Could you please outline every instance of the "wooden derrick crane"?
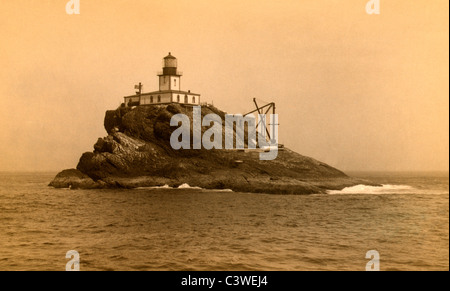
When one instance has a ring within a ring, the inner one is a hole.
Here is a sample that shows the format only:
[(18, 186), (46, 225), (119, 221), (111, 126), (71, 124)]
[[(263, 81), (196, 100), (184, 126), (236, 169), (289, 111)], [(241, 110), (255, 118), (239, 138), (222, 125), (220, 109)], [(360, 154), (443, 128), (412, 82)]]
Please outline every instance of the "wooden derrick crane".
[[(276, 109), (275, 103), (274, 102), (270, 102), (268, 103), (261, 100), (259, 100), (267, 104), (260, 106), (259, 106), (256, 98), (253, 98), (253, 101), (256, 107), (257, 108), (245, 114), (244, 115), (244, 116), (258, 112), (257, 113), (264, 116), (271, 111), (273, 111), (270, 113), (275, 115)], [(259, 126), (264, 126), (267, 135), (266, 136), (266, 140), (270, 143), (271, 137), (267, 124), (263, 124), (263, 122), (267, 122), (269, 120), (265, 119), (260, 119), (262, 120), (258, 120), (258, 124), (256, 124), (256, 128), (257, 130)], [(270, 124), (269, 122), (269, 127), (274, 125), (276, 124)]]

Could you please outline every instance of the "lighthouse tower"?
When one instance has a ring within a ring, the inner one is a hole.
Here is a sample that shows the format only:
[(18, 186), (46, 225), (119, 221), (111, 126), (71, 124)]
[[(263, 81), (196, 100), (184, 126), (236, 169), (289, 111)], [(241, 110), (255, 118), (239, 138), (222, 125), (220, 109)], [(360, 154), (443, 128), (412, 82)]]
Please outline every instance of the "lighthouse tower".
[(139, 86), (139, 92), (136, 92), (136, 95), (128, 96), (124, 96), (124, 105), (130, 107), (144, 105), (149, 105), (177, 103), (191, 106), (200, 105), (200, 94), (192, 93), (189, 89), (187, 92), (181, 90), (180, 81), (182, 74), (177, 68), (177, 59), (169, 53), (167, 56), (163, 58), (163, 68), (162, 72), (158, 73), (159, 81), (159, 89), (160, 90), (146, 93), (141, 92), (141, 83)]
[(163, 59), (163, 69), (162, 73), (158, 74), (159, 78), (159, 90), (162, 91), (171, 90), (175, 90), (180, 91), (180, 79), (183, 73), (178, 72), (177, 67), (177, 59), (169, 53), (170, 54)]

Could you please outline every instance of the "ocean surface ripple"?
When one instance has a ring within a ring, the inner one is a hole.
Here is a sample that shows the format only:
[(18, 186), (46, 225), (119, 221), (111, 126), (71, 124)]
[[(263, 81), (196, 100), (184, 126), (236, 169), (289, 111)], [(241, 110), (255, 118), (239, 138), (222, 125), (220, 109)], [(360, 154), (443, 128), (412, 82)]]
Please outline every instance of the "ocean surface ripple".
[(339, 191), (330, 191), (328, 195), (311, 195), (305, 196), (253, 194), (195, 189), (147, 188), (131, 190), (65, 190), (46, 187), (55, 173), (0, 173), (0, 270), (66, 270), (66, 251), (73, 250), (80, 252), (80, 270), (364, 270), (368, 260), (364, 258), (368, 250), (377, 250), (380, 254), (381, 270), (449, 270), (449, 205), (448, 174), (397, 174), (368, 174), (359, 176), (384, 185), (383, 187), (371, 187), (360, 185)]

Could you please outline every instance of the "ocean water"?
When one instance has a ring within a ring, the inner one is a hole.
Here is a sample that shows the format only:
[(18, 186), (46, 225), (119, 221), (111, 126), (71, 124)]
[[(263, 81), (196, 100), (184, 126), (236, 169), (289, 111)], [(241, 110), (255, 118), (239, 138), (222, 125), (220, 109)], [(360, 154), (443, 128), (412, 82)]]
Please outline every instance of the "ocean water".
[(87, 270), (364, 270), (368, 261), (365, 257), (368, 251), (375, 250), (380, 253), (380, 270), (449, 270), (449, 174), (431, 173), (353, 173), (353, 175), (381, 183), (382, 187), (357, 186), (323, 195), (295, 196), (240, 193), (194, 189), (149, 188), (130, 190), (76, 190), (54, 189), (47, 186), (56, 173), (0, 173), (0, 270), (66, 270), (66, 251), (75, 250), (80, 254), (80, 270)]

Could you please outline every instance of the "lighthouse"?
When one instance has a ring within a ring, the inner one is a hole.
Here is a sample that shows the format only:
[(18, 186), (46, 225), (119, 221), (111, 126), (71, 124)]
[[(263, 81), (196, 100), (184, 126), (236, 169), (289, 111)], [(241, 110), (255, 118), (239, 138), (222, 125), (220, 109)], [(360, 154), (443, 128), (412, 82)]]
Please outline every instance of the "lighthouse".
[(169, 53), (170, 54), (163, 59), (163, 70), (159, 75), (158, 73), (159, 79), (159, 91), (168, 90), (180, 90), (180, 80), (182, 73), (177, 71), (177, 59)]
[(151, 105), (176, 103), (190, 105), (192, 106), (200, 104), (200, 94), (192, 93), (190, 90), (186, 91), (181, 91), (181, 79), (182, 73), (178, 71), (177, 65), (178, 67), (177, 58), (170, 53), (167, 56), (163, 58), (163, 66), (162, 71), (157, 74), (159, 78), (159, 90), (147, 93), (142, 93), (140, 89), (135, 95), (124, 97), (124, 106), (130, 106)]

